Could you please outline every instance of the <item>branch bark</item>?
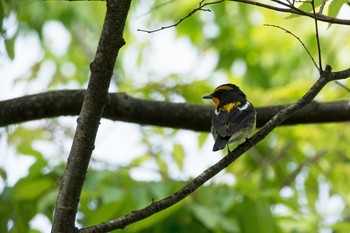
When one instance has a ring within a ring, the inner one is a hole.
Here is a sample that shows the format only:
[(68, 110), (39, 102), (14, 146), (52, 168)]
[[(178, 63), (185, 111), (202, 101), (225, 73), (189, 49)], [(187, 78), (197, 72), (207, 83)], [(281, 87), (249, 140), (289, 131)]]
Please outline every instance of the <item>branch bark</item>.
[[(229, 0), (227, 1), (238, 2), (253, 5), (271, 10), (285, 13), (289, 13), (298, 15), (305, 16), (315, 19), (319, 21), (326, 22), (333, 24), (348, 25), (350, 25), (350, 20), (345, 19), (341, 19), (330, 17), (321, 13), (321, 12), (315, 14), (315, 15), (311, 12), (306, 12), (302, 10), (299, 9), (287, 1), (275, 0), (271, 0), (271, 2), (273, 2), (283, 7), (278, 7), (274, 5), (271, 5), (260, 2), (258, 2), (251, 0)], [(294, 2), (296, 1), (291, 1)]]
[(87, 90), (78, 120), (78, 123), (71, 150), (68, 159), (66, 171), (60, 188), (55, 211), (52, 232), (56, 233), (67, 232), (77, 232), (78, 230), (75, 226), (75, 219), (81, 192), (92, 152), (94, 148), (94, 144), (98, 128), (105, 106), (108, 102), (108, 90), (115, 63), (119, 50), (125, 43), (123, 37), (124, 28), (128, 12), (131, 4), (131, 0), (107, 0), (107, 9), (104, 23), (99, 43), (94, 60), (90, 65), (91, 74)]
[[(150, 125), (166, 127), (186, 129), (196, 131), (204, 131), (209, 132), (213, 107), (190, 104), (165, 102), (145, 100), (132, 97), (124, 93), (109, 93), (109, 102), (104, 110), (103, 117), (112, 120), (129, 122), (144, 125)], [(23, 122), (53, 117), (66, 116), (74, 116), (79, 114), (84, 98), (86, 91), (82, 90), (64, 90), (31, 95), (4, 101), (0, 101), (0, 127)], [(325, 103), (313, 102), (282, 123), (282, 125), (335, 122), (350, 121), (350, 101), (338, 101)], [(282, 109), (287, 105), (257, 107), (257, 126), (259, 129), (263, 125)]]
[(142, 220), (171, 206), (177, 203), (185, 198), (218, 173), (227, 167), (237, 159), (244, 153), (261, 141), (276, 127), (289, 117), (305, 106), (311, 103), (315, 97), (323, 88), (328, 82), (339, 79), (345, 76), (349, 77), (349, 75), (345, 75), (346, 71), (331, 73), (331, 66), (326, 66), (326, 70), (321, 72), (319, 79), (317, 81), (304, 96), (294, 103), (285, 107), (280, 111), (270, 120), (251, 138), (240, 145), (218, 162), (206, 170), (178, 191), (171, 195), (159, 201), (154, 201), (149, 205), (142, 209), (134, 211), (124, 216), (90, 227), (81, 229), (80, 232), (86, 233), (99, 232), (106, 232), (117, 229), (122, 229), (134, 222)]

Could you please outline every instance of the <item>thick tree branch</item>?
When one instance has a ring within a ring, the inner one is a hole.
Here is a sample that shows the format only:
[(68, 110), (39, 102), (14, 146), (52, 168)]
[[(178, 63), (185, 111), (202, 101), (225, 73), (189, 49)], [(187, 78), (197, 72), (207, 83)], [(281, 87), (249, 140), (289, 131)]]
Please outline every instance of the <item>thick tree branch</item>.
[(124, 228), (134, 222), (142, 220), (175, 204), (182, 200), (189, 195), (214, 176), (232, 163), (244, 153), (261, 141), (276, 127), (286, 119), (294, 114), (308, 104), (309, 104), (328, 82), (338, 79), (343, 75), (338, 76), (331, 72), (331, 67), (327, 66), (325, 70), (317, 81), (303, 97), (296, 102), (286, 107), (280, 111), (270, 120), (251, 138), (237, 147), (231, 152), (218, 162), (206, 170), (197, 177), (191, 181), (181, 189), (173, 194), (159, 201), (154, 201), (149, 205), (142, 209), (134, 211), (124, 216), (90, 227), (79, 230), (84, 233), (97, 232), (107, 232), (112, 230)]
[[(132, 97), (124, 93), (109, 93), (109, 102), (104, 110), (103, 117), (111, 120), (122, 121), (140, 124), (185, 129), (197, 131), (209, 131), (213, 107), (190, 104), (165, 102), (145, 100)], [(63, 90), (27, 96), (4, 101), (0, 101), (0, 126), (2, 126), (40, 119), (63, 116), (74, 116), (79, 114), (84, 98), (86, 92), (83, 90)], [(312, 123), (320, 123), (350, 121), (350, 101), (338, 101), (325, 103), (313, 102), (282, 123), (282, 125), (288, 125)], [(282, 109), (286, 106), (284, 105), (275, 106), (257, 107), (257, 126), (259, 129), (263, 125)]]
[(92, 152), (94, 148), (94, 144), (99, 124), (105, 107), (108, 102), (108, 90), (115, 63), (119, 50), (125, 43), (123, 37), (124, 28), (128, 12), (131, 4), (131, 0), (107, 0), (107, 9), (104, 23), (99, 43), (94, 60), (90, 65), (91, 73), (87, 90), (78, 120), (78, 124), (70, 153), (68, 159), (66, 171), (61, 185), (56, 205), (52, 230), (53, 233), (70, 232), (77, 232), (78, 230), (75, 226), (75, 220), (81, 192)]

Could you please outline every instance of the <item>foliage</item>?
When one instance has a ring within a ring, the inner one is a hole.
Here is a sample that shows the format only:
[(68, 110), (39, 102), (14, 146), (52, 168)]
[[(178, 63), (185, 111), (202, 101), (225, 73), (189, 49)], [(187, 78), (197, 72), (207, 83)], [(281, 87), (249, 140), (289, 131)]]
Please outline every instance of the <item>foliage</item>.
[[(288, 34), (262, 24), (272, 23), (288, 29), (297, 35), (309, 49), (313, 57), (318, 58), (312, 19), (301, 17), (286, 17), (282, 14), (232, 2), (210, 6), (211, 12), (204, 11), (198, 12), (176, 27), (153, 34), (140, 33), (136, 29), (151, 29), (174, 23), (199, 5), (195, 1), (171, 1), (165, 4), (161, 1), (138, 1), (133, 3), (125, 38), (127, 45), (119, 56), (112, 85), (112, 90), (125, 91), (132, 95), (148, 99), (202, 103), (201, 96), (211, 91), (213, 87), (224, 82), (233, 82), (241, 86), (255, 106), (289, 103), (296, 100), (309, 88), (316, 77), (313, 64), (300, 43)], [(125, 232), (270, 232), (298, 232), (327, 231), (347, 232), (350, 227), (349, 218), (350, 194), (346, 184), (349, 173), (349, 123), (336, 124), (281, 127), (215, 179), (182, 202), (161, 213), (128, 227)], [(80, 226), (88, 226), (123, 215), (169, 195), (183, 186), (194, 174), (189, 172), (209, 157), (219, 158), (209, 151), (213, 141), (205, 133), (190, 134), (191, 140), (180, 130), (146, 126), (138, 128), (134, 133), (141, 136), (133, 146), (140, 148), (132, 157), (132, 148), (117, 150), (124, 145), (116, 143), (106, 154), (111, 157), (130, 157), (127, 161), (113, 164), (96, 158), (92, 163), (86, 181), (81, 199), (80, 211), (77, 221)], [(24, 74), (14, 78), (13, 87), (24, 83), (27, 94), (40, 81), (48, 63), (54, 65), (48, 84), (40, 90), (85, 87), (89, 73), (88, 65), (92, 60), (101, 28), (105, 6), (105, 2), (15, 1), (2, 0), (0, 10), (2, 33), (8, 57), (15, 61), (21, 53), (15, 49), (21, 38), (32, 35), (39, 37), (42, 55)], [(19, 158), (33, 158), (27, 174), (13, 184), (8, 182), (8, 174), (15, 172), (4, 164), (0, 166), (2, 182), (0, 201), (0, 232), (39, 232), (31, 227), (31, 222), (39, 213), (51, 221), (59, 185), (74, 130), (74, 120), (57, 119), (40, 121), (1, 129), (1, 137)], [(343, 27), (320, 24), (323, 62), (331, 64), (335, 70), (347, 65), (347, 54), (350, 44)], [(46, 30), (53, 23), (63, 26), (69, 33), (69, 45), (64, 53), (55, 51)], [(318, 98), (319, 102), (348, 98), (349, 93), (337, 84), (330, 84)], [(328, 10), (330, 16), (336, 16), (346, 1), (332, 1)], [(142, 170), (153, 174), (151, 181), (137, 179), (134, 172)], [(16, 19), (12, 26), (19, 28), (11, 36), (5, 24), (12, 16)], [(130, 132), (119, 132), (121, 138)], [(68, 65), (74, 72), (66, 73)], [(310, 6), (304, 3), (301, 8)], [(322, 1), (316, 1), (317, 7)]]

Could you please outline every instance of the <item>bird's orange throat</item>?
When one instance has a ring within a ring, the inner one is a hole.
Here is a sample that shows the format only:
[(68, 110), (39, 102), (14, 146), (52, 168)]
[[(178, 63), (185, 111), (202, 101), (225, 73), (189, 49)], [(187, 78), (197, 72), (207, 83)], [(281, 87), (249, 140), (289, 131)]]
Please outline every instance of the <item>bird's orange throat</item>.
[(212, 97), (212, 100), (216, 106), (217, 107), (218, 106), (220, 102), (218, 98), (214, 97)]

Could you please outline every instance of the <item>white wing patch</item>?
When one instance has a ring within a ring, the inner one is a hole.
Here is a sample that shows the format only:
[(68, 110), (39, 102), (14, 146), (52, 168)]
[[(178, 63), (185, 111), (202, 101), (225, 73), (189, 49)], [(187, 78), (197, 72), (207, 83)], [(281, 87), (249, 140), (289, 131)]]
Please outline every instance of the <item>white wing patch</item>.
[(250, 102), (248, 101), (241, 107), (236, 107), (241, 111), (245, 110), (250, 106)]

